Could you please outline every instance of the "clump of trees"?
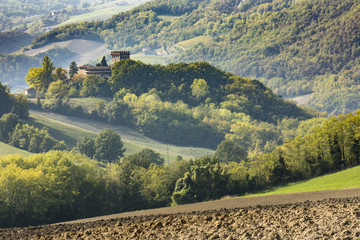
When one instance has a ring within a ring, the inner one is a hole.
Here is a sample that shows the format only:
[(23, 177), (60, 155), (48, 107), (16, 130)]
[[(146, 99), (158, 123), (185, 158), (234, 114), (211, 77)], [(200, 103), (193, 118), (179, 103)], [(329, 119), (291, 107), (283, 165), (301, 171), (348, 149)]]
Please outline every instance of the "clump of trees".
[(29, 113), (29, 104), (27, 99), (22, 95), (18, 95), (16, 96), (12, 94), (10, 94), (10, 89), (5, 85), (3, 85), (0, 81), (0, 103), (1, 101), (0, 108), (0, 117), (4, 114), (10, 112), (16, 114), (22, 118), (25, 119), (28, 117)]
[(125, 155), (122, 155), (125, 151), (120, 135), (113, 131), (109, 129), (105, 129), (99, 133), (95, 139), (88, 138), (84, 138), (81, 142), (78, 142), (77, 147), (80, 153), (81, 153), (100, 162), (107, 163), (115, 162)]
[(45, 152), (52, 150), (63, 150), (67, 148), (64, 142), (59, 141), (50, 136), (46, 128), (41, 130), (27, 124), (23, 124), (21, 120), (29, 117), (29, 101), (22, 95), (15, 96), (10, 93), (8, 88), (0, 83), (0, 102), (2, 103), (0, 107), (0, 141), (10, 144), (14, 146), (34, 153)]
[[(247, 160), (240, 160), (231, 155), (232, 151), (240, 147), (229, 140), (220, 145), (213, 157), (208, 156), (193, 160), (185, 161), (180, 158), (167, 166), (163, 165), (164, 159), (148, 148), (114, 162), (100, 164), (79, 153), (72, 152), (56, 151), (24, 157), (15, 155), (0, 157), (0, 209), (1, 213), (0, 226), (7, 226), (36, 224), (66, 220), (125, 211), (203, 201), (220, 198), (226, 195), (237, 195), (292, 181), (306, 179), (360, 164), (360, 146), (359, 142), (360, 112), (332, 118), (312, 127), (302, 127), (299, 137), (287, 142), (270, 153), (262, 154)], [(304, 125), (312, 126), (310, 121)]]
[[(4, 227), (46, 223), (86, 217), (145, 208), (163, 206), (169, 203), (172, 189), (176, 181), (175, 176), (184, 174), (180, 166), (186, 164), (182, 162), (177, 162), (171, 173), (168, 167), (152, 164), (147, 168), (134, 164), (131, 160), (120, 163), (107, 164), (104, 168), (80, 153), (58, 151), (51, 151), (44, 154), (36, 154), (29, 157), (25, 157), (18, 155), (11, 155), (0, 157), (0, 212), (0, 226)], [(145, 155), (150, 151), (146, 150)]]
[(22, 91), (25, 87), (24, 79), (28, 73), (29, 69), (35, 67), (42, 68), (43, 58), (48, 55), (54, 62), (58, 63), (73, 57), (76, 54), (65, 48), (54, 47), (43, 53), (40, 53), (34, 56), (28, 56), (24, 54), (0, 54), (0, 60), (2, 64), (0, 66), (0, 81), (10, 86), (17, 91)]
[(59, 141), (52, 137), (51, 137), (46, 128), (40, 130), (34, 127), (27, 124), (23, 124), (20, 119), (18, 115), (12, 113), (8, 113), (3, 115), (0, 119), (0, 141), (7, 143), (15, 147), (23, 149), (31, 152), (36, 153), (46, 152), (52, 150), (64, 150), (68, 148), (63, 141)]

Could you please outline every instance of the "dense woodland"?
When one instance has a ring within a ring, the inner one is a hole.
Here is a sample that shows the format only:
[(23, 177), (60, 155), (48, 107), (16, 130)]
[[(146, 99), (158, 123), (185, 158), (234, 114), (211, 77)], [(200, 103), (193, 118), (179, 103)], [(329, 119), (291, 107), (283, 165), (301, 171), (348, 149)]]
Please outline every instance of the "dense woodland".
[[(155, 139), (179, 145), (207, 147), (215, 149), (220, 142), (225, 139), (237, 139), (244, 149), (243, 157), (254, 152), (268, 152), (287, 138), (295, 136), (295, 131), (301, 120), (307, 119), (319, 113), (297, 107), (294, 103), (286, 101), (274, 94), (259, 81), (240, 77), (220, 70), (204, 62), (188, 64), (170, 64), (166, 66), (144, 64), (140, 61), (126, 60), (121, 61), (112, 66), (112, 75), (110, 79), (106, 79), (91, 75), (74, 74), (72, 78), (67, 80), (65, 69), (55, 67), (49, 58), (45, 57), (42, 68), (31, 68), (26, 78), (29, 85), (44, 93), (46, 98), (42, 101), (38, 100), (35, 107), (71, 115), (76, 115), (122, 125), (126, 125), (137, 129), (145, 135)], [(68, 98), (81, 97), (100, 97), (110, 100), (106, 102), (99, 100), (96, 106), (87, 111), (80, 106), (71, 106)]]
[[(56, 0), (55, 1), (37, 0), (39, 1), (31, 0), (24, 1), (18, 0), (7, 0), (3, 1), (0, 1), (0, 32), (4, 31), (8, 31), (17, 30), (26, 31), (29, 33), (37, 33), (42, 32), (41, 26), (42, 28), (46, 22), (47, 23), (52, 20), (52, 25), (57, 25), (56, 18), (51, 19), (51, 13), (55, 10), (59, 10), (76, 7), (80, 4), (80, 0), (64, 0), (60, 1)], [(44, 17), (48, 15), (48, 18)]]
[(148, 149), (111, 163), (97, 162), (75, 152), (55, 151), (26, 157), (11, 155), (0, 158), (0, 209), (1, 213), (0, 226), (29, 225), (53, 222), (132, 210), (195, 202), (219, 198), (226, 195), (242, 194), (291, 181), (305, 179), (354, 166), (359, 164), (359, 134), (360, 118), (358, 113), (331, 118), (314, 128), (306, 128), (309, 132), (280, 146), (270, 153), (260, 155), (248, 160), (239, 160), (225, 157), (234, 154), (237, 146), (229, 142), (218, 147), (215, 156), (186, 161), (180, 158), (168, 166), (162, 165), (164, 161), (158, 154)]
[(28, 45), (33, 41), (34, 37), (31, 35), (27, 33), (20, 31), (3, 31), (5, 32), (0, 32), (0, 40), (2, 44), (1, 43), (0, 50), (0, 54), (7, 54), (18, 51), (20, 49)]
[[(33, 43), (33, 47), (41, 46), (49, 42), (65, 40), (79, 37), (97, 40), (102, 39), (110, 49), (128, 49), (136, 53), (146, 46), (152, 49), (162, 48), (168, 50), (178, 42), (200, 36), (209, 36), (213, 40), (200, 43), (176, 56), (176, 60), (190, 62), (203, 60), (223, 69), (242, 76), (260, 79), (276, 93), (285, 96), (299, 95), (313, 92), (312, 105), (333, 114), (349, 112), (359, 108), (358, 94), (359, 58), (360, 49), (359, 42), (359, 2), (354, 0), (331, 0), (315, 1), (311, 0), (301, 1), (290, 0), (274, 1), (270, 0), (256, 1), (251, 0), (247, 1), (232, 0), (222, 1), (213, 0), (201, 1), (172, 1), (159, 0), (150, 2), (125, 13), (121, 13), (104, 22), (89, 22), (64, 26), (38, 37)], [(160, 18), (163, 14), (175, 16), (172, 20)]]

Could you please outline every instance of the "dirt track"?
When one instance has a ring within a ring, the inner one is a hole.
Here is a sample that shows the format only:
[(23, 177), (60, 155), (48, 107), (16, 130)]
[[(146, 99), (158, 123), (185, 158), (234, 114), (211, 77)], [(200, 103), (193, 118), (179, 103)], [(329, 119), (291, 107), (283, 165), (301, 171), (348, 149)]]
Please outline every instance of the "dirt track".
[(239, 199), (229, 199), (196, 204), (119, 214), (89, 219), (84, 219), (61, 224), (24, 228), (0, 229), (0, 239), (360, 239), (360, 188), (343, 190), (291, 194)]

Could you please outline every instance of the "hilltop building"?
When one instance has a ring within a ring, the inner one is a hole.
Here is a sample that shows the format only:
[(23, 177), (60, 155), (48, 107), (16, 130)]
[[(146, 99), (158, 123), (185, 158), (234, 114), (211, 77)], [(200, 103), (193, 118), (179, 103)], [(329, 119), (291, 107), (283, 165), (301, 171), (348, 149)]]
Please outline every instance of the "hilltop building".
[(79, 67), (79, 73), (82, 73), (88, 75), (92, 74), (97, 76), (102, 77), (108, 78), (111, 77), (111, 67), (109, 66), (95, 66), (87, 65), (83, 65)]
[(112, 51), (111, 54), (111, 65), (113, 65), (117, 62), (124, 59), (129, 59), (130, 57), (130, 51)]
[(117, 62), (124, 59), (129, 59), (130, 57), (130, 51), (111, 51), (111, 65), (109, 66), (99, 66), (83, 65), (79, 67), (79, 73), (82, 73), (87, 75), (92, 74), (97, 76), (102, 77), (108, 78), (111, 77), (111, 66), (115, 64)]

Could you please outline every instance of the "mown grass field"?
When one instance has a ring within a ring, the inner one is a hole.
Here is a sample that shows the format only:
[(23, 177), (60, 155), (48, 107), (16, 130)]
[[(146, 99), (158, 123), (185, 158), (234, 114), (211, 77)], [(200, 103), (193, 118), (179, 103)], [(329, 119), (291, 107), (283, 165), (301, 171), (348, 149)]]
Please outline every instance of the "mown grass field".
[(282, 194), (302, 192), (320, 191), (327, 190), (331, 190), (351, 188), (360, 188), (360, 166), (351, 168), (335, 173), (322, 176), (308, 180), (292, 183), (287, 184), (282, 186), (274, 187), (264, 191), (246, 196), (247, 197), (260, 196), (267, 195)]
[(57, 121), (49, 119), (39, 115), (35, 115), (31, 114), (29, 120), (25, 121), (30, 125), (32, 125), (40, 129), (44, 128), (44, 127), (48, 129), (50, 135), (57, 139), (65, 142), (67, 146), (71, 148), (75, 147), (78, 141), (80, 141), (85, 137), (96, 137), (96, 133), (89, 131), (76, 127)]
[(32, 154), (32, 153), (25, 151), (21, 149), (16, 148), (10, 145), (6, 144), (2, 142), (0, 142), (0, 156), (12, 154), (19, 154), (24, 156), (28, 156)]
[(58, 140), (63, 140), (70, 148), (75, 147), (77, 142), (81, 140), (85, 137), (95, 138), (96, 134), (106, 128), (109, 128), (119, 133), (124, 143), (124, 147), (126, 148), (125, 156), (138, 152), (145, 148), (149, 148), (154, 150), (164, 157), (166, 163), (168, 162), (174, 161), (179, 155), (186, 159), (194, 158), (207, 155), (212, 155), (214, 151), (206, 148), (186, 147), (171, 145), (154, 140), (144, 136), (129, 128), (117, 125), (113, 125), (81, 118), (71, 117), (50, 113), (38, 112), (32, 111), (30, 115), (30, 119), (26, 122), (39, 128), (46, 127), (49, 129), (49, 133)]
[(133, 8), (146, 2), (147, 1), (139, 0), (128, 0), (125, 2), (129, 3), (124, 5), (125, 1), (117, 0), (112, 2), (97, 5), (97, 6), (90, 7), (91, 12), (73, 16), (68, 19), (68, 20), (61, 23), (52, 27), (56, 27), (63, 26), (69, 24), (87, 21), (105, 20), (121, 12), (127, 11)]
[(177, 46), (179, 46), (185, 50), (189, 49), (193, 47), (197, 44), (200, 43), (206, 43), (212, 41), (212, 38), (209, 36), (199, 36), (197, 37), (183, 41), (176, 43)]
[(175, 19), (179, 18), (179, 16), (167, 15), (158, 15), (158, 18), (163, 20), (166, 21), (170, 21), (170, 22), (174, 20)]
[(69, 102), (72, 107), (75, 107), (80, 106), (88, 112), (90, 112), (93, 110), (95, 110), (99, 101), (104, 101), (105, 104), (109, 103), (113, 99), (109, 98), (92, 97), (88, 97), (86, 98), (70, 98)]

